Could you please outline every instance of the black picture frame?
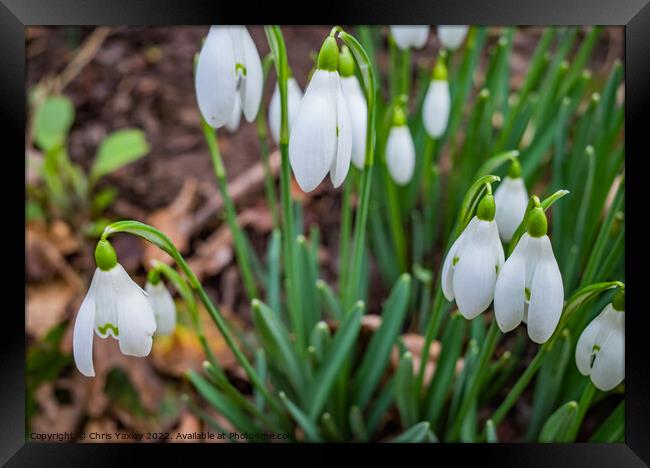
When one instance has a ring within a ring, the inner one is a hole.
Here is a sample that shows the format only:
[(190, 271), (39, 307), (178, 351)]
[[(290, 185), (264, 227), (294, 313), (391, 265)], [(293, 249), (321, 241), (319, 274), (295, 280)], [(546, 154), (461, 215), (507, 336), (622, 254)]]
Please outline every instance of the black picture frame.
[[(650, 326), (650, 311), (643, 301), (644, 283), (650, 277), (643, 265), (650, 235), (643, 224), (649, 212), (643, 193), (643, 162), (648, 156), (646, 141), (650, 110), (650, 0), (430, 0), (391, 2), (387, 0), (305, 2), (300, 9), (296, 3), (227, 2), (215, 0), (110, 0), (0, 0), (0, 117), (5, 131), (3, 162), (19, 165), (19, 152), (24, 152), (26, 111), (25, 78), (25, 25), (152, 25), (237, 23), (242, 24), (406, 24), (573, 25), (625, 25), (625, 135), (627, 151), (626, 202), (626, 251), (630, 257), (626, 264), (627, 317), (626, 322), (626, 442), (618, 444), (448, 444), (408, 446), (409, 457), (416, 456), (423, 462), (435, 464), (437, 460), (474, 461), (482, 466), (562, 466), (617, 467), (650, 465), (650, 362), (646, 339)], [(93, 465), (133, 464), (161, 456), (168, 462), (187, 460), (186, 450), (173, 450), (170, 445), (72, 444), (25, 443), (25, 323), (18, 307), (7, 307), (3, 312), (0, 346), (0, 462), (8, 466)], [(200, 450), (211, 450), (211, 460), (222, 463), (228, 457), (246, 465), (252, 454), (261, 454), (267, 461), (291, 459), (300, 460), (303, 455), (312, 464), (341, 460), (336, 446), (291, 446), (287, 444), (269, 444), (252, 447), (247, 444), (201, 445)], [(19, 250), (13, 247), (16, 239), (4, 241), (4, 294), (18, 298), (19, 286), (12, 287), (11, 281), (18, 281), (18, 275), (11, 273), (19, 263)], [(10, 183), (0, 184), (15, 219), (3, 211), (3, 232), (24, 218), (23, 206), (16, 201), (13, 183), (20, 184), (19, 178), (5, 173)], [(389, 445), (345, 445), (344, 447), (383, 457)], [(318, 453), (294, 455), (294, 450)], [(199, 448), (193, 444), (192, 455)]]

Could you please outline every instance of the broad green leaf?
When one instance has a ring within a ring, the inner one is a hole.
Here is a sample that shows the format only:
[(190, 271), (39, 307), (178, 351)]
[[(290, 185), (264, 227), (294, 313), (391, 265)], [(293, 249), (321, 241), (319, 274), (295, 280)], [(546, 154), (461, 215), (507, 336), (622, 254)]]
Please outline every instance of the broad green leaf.
[(402, 426), (409, 427), (413, 425), (418, 420), (417, 407), (417, 401), (415, 391), (415, 379), (413, 373), (413, 358), (411, 353), (407, 351), (402, 355), (396, 371), (395, 384), (395, 388), (396, 400)]
[(351, 429), (354, 436), (357, 440), (364, 442), (368, 441), (368, 434), (361, 410), (358, 406), (355, 405), (350, 408), (349, 415), (349, 420)]
[(347, 360), (351, 359), (351, 355), (361, 326), (361, 319), (365, 306), (362, 301), (358, 301), (351, 312), (341, 324), (333, 338), (324, 357), (323, 362), (307, 390), (305, 399), (308, 409), (307, 413), (311, 421), (315, 421), (324, 406), (336, 380), (338, 374)]
[(40, 106), (36, 112), (33, 125), (33, 132), (36, 145), (45, 152), (48, 152), (56, 147), (64, 144), (71, 126), (74, 120), (75, 112), (72, 102), (66, 96), (52, 96), (47, 98)]
[(419, 443), (425, 441), (430, 432), (430, 425), (428, 421), (423, 421), (414, 425), (399, 435), (390, 440), (389, 442), (396, 443)]
[(606, 443), (621, 442), (625, 440), (625, 403), (624, 399), (590, 437), (589, 442), (602, 442)]
[(150, 150), (150, 146), (146, 139), (144, 132), (138, 129), (121, 129), (107, 136), (100, 144), (91, 172), (91, 179), (96, 180), (146, 155)]
[(340, 320), (342, 313), (342, 307), (338, 299), (327, 283), (324, 280), (320, 279), (316, 281), (316, 287), (321, 297), (321, 299), (324, 304), (326, 309), (332, 317), (332, 318), (336, 320)]
[(486, 441), (489, 443), (498, 443), (498, 437), (497, 435), (495, 426), (492, 420), (493, 419), (488, 419), (486, 423), (486, 430), (485, 428), (486, 436)]
[(391, 350), (402, 327), (407, 309), (411, 286), (411, 279), (409, 274), (403, 274), (395, 285), (383, 308), (381, 325), (372, 336), (356, 375), (352, 388), (353, 393), (352, 402), (363, 408), (367, 404), (388, 364)]
[(540, 434), (539, 441), (544, 443), (553, 442), (565, 442), (578, 411), (578, 405), (575, 401), (571, 401), (564, 404), (551, 415), (546, 422), (543, 427)]
[(280, 263), (281, 241), (281, 233), (279, 229), (274, 229), (271, 236), (271, 240), (269, 244), (267, 256), (267, 272), (266, 294), (268, 304), (275, 312), (279, 314), (281, 309), (280, 302)]
[(329, 328), (325, 322), (319, 321), (314, 327), (310, 336), (310, 345), (314, 350), (317, 363), (319, 364), (322, 362), (324, 354), (326, 350), (329, 345), (331, 334)]
[(279, 394), (280, 399), (284, 404), (291, 415), (301, 428), (303, 429), (308, 440), (315, 442), (321, 442), (322, 438), (318, 428), (306, 414), (281, 391)]

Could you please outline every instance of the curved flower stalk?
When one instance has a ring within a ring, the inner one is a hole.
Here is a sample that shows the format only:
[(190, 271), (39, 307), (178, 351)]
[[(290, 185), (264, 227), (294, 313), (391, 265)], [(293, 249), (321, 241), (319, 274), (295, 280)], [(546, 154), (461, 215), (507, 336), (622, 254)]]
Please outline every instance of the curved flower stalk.
[(390, 28), (390, 32), (398, 47), (403, 50), (407, 50), (411, 48), (415, 48), (418, 49), (423, 47), (426, 43), (428, 38), (430, 27), (426, 25), (404, 25), (398, 26), (393, 24)]
[(442, 25), (437, 28), (438, 36), (444, 48), (452, 51), (457, 49), (462, 43), (467, 35), (470, 26), (460, 25), (446, 26)]
[(497, 206), (496, 213), (496, 219), (500, 237), (502, 242), (509, 243), (518, 227), (521, 223), (525, 214), (528, 202), (528, 196), (523, 178), (521, 176), (521, 166), (517, 159), (513, 157), (508, 174), (499, 185), (495, 192), (495, 201)]
[(625, 315), (624, 292), (620, 291), (611, 303), (607, 305), (595, 319), (585, 328), (577, 342), (575, 358), (577, 368), (582, 375), (589, 376), (594, 385), (602, 391), (610, 391), (624, 380), (625, 364), (624, 354), (625, 350)]
[(478, 206), (476, 214), (448, 251), (443, 265), (441, 282), (444, 296), (450, 301), (455, 299), (459, 311), (466, 319), (471, 320), (487, 309), (493, 300), (495, 284), (504, 261), (504, 251), (498, 236), (498, 229), (494, 220), (495, 214), (495, 201), (488, 183), (487, 193), (482, 199)]
[[(269, 107), (268, 119), (271, 135), (276, 144), (280, 143), (281, 114), (281, 101), (279, 87), (276, 83)], [(302, 90), (293, 76), (290, 76), (287, 81), (287, 96), (288, 120), (289, 130), (291, 128), (293, 121), (298, 112), (303, 96)]]
[(342, 184), (349, 170), (352, 147), (352, 132), (349, 111), (342, 92), (338, 70), (339, 53), (335, 38), (331, 36), (325, 40), (319, 53), (317, 67), (307, 88), (294, 122), (289, 141), (289, 159), (297, 181), (303, 191), (310, 192), (318, 186), (328, 173), (335, 188)]
[(76, 366), (83, 375), (91, 377), (95, 375), (92, 355), (93, 343), (93, 331), (102, 338), (110, 336), (119, 341), (120, 351), (126, 355), (144, 357), (150, 353), (152, 345), (152, 337), (156, 330), (156, 321), (146, 293), (133, 281), (118, 262), (114, 249), (108, 241), (102, 240), (97, 245), (95, 252), (97, 266), (88, 292), (80, 308), (75, 321), (73, 336), (73, 353)]
[(425, 128), (428, 134), (433, 138), (437, 139), (441, 137), (446, 130), (450, 113), (451, 103), (447, 69), (444, 62), (446, 54), (441, 52), (433, 69), (431, 80), (423, 103), (422, 112), (422, 117)]
[(358, 80), (355, 74), (355, 69), (354, 60), (350, 52), (348, 47), (344, 45), (339, 56), (339, 66), (338, 70), (341, 78), (341, 86), (349, 111), (352, 128), (352, 152), (351, 157), (352, 161), (358, 169), (363, 170), (365, 159), (366, 131), (367, 125), (367, 104), (362, 90)]
[(540, 344), (546, 342), (551, 336), (559, 323), (564, 301), (564, 292), (561, 274), (552, 249), (551, 243), (547, 235), (547, 220), (538, 198), (533, 196), (535, 206), (528, 217), (527, 232), (522, 235), (513, 252), (504, 264), (497, 280), (494, 296), (494, 310), (499, 327), (504, 333), (513, 330), (522, 322), (526, 323), (531, 340)]
[(411, 180), (414, 172), (415, 162), (415, 149), (413, 139), (406, 121), (406, 117), (401, 107), (396, 107), (393, 113), (393, 119), (386, 146), (386, 162), (390, 176), (397, 185), (407, 185)]
[(176, 307), (170, 292), (165, 286), (160, 276), (160, 272), (156, 268), (152, 268), (149, 272), (145, 288), (148, 298), (150, 304), (155, 316), (157, 326), (156, 335), (168, 335), (172, 334), (176, 326)]
[(229, 129), (237, 129), (241, 111), (249, 123), (255, 119), (260, 106), (263, 87), (263, 75), (261, 61), (253, 40), (244, 26), (211, 26), (198, 58), (195, 76), (195, 86), (198, 105), (204, 120), (214, 128), (219, 128), (227, 124)]

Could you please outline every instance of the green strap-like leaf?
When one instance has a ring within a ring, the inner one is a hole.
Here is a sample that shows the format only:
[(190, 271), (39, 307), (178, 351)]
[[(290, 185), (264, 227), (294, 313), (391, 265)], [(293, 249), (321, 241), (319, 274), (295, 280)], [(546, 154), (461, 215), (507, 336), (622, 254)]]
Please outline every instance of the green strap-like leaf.
[(393, 443), (419, 443), (425, 441), (430, 432), (430, 425), (428, 421), (423, 421), (414, 425), (399, 435), (389, 441)]
[(550, 416), (544, 425), (540, 433), (539, 442), (565, 442), (574, 420), (577, 417), (578, 405), (575, 401), (570, 401), (563, 405)]
[(138, 129), (121, 129), (107, 136), (101, 143), (99, 147), (90, 173), (91, 179), (96, 180), (126, 165), (135, 161), (149, 153), (150, 147), (143, 131)]

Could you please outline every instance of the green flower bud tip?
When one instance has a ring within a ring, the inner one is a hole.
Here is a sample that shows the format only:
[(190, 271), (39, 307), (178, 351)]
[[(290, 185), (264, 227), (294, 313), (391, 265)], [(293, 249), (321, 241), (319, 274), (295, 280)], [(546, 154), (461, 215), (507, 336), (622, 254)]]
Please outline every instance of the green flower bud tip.
[(95, 251), (95, 260), (98, 268), (104, 271), (108, 271), (112, 269), (117, 263), (117, 258), (116, 253), (109, 241), (105, 240), (100, 240), (97, 244)]
[(432, 75), (432, 79), (434, 80), (447, 81), (448, 77), (448, 72), (447, 68), (445, 64), (445, 60), (446, 52), (441, 52), (439, 56), (433, 69)]
[(329, 328), (326, 322), (322, 321), (319, 321), (316, 326), (319, 330), (324, 331), (329, 331)]
[(317, 68), (322, 70), (331, 71), (337, 71), (339, 59), (339, 51), (338, 46), (334, 37), (329, 36), (325, 39), (318, 55)]
[(496, 208), (494, 197), (490, 191), (482, 199), (479, 204), (477, 210), (477, 215), (478, 219), (485, 221), (493, 221), (495, 216)]
[(622, 289), (618, 291), (618, 292), (614, 297), (612, 303), (613, 309), (620, 312), (624, 312), (625, 308), (625, 291)]
[(159, 283), (161, 279), (160, 272), (157, 268), (154, 267), (149, 270), (147, 276), (147, 280), (150, 284), (155, 285)]
[(511, 157), (511, 164), (509, 169), (508, 176), (513, 179), (521, 178), (522, 173), (522, 169), (517, 157), (513, 157), (512, 159)]
[(395, 106), (392, 117), (392, 126), (397, 127), (403, 126), (406, 125), (407, 121), (406, 115), (403, 108), (400, 106)]
[(347, 46), (343, 45), (341, 52), (339, 56), (339, 63), (338, 68), (339, 74), (343, 77), (349, 77), (354, 75), (355, 67), (354, 60)]
[(536, 201), (535, 202), (536, 206), (532, 209), (529, 215), (527, 227), (528, 234), (532, 237), (541, 237), (546, 235), (548, 226), (547, 219), (543, 209), (539, 204), (539, 199), (535, 197)]

